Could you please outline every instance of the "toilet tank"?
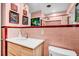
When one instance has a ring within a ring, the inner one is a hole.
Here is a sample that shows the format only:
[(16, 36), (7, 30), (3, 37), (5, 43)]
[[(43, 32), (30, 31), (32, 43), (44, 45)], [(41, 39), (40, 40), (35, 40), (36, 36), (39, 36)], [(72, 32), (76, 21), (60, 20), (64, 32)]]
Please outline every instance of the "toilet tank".
[(71, 50), (68, 50), (63, 48), (51, 46), (48, 47), (49, 51), (49, 56), (77, 56), (76, 52)]

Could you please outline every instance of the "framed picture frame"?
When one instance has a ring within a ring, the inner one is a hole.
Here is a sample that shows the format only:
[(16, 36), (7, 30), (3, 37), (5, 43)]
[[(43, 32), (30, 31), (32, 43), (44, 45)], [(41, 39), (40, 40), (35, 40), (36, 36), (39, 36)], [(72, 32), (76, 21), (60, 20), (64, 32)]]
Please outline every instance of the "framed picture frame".
[(75, 7), (75, 22), (79, 22), (79, 3), (77, 3)]
[(28, 17), (24, 16), (22, 18), (22, 24), (24, 25), (28, 25)]
[(37, 18), (32, 18), (31, 21), (31, 26), (41, 26), (41, 20), (38, 16)]
[(15, 12), (11, 11), (9, 13), (9, 23), (18, 24), (19, 24), (19, 14)]

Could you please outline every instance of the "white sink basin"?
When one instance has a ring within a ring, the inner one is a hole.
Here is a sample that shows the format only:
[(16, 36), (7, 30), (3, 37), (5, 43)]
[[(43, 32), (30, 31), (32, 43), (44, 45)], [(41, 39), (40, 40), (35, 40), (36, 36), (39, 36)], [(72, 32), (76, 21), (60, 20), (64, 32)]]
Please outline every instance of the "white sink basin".
[(15, 37), (17, 38), (12, 38), (6, 39), (7, 41), (19, 44), (19, 45), (26, 46), (26, 47), (34, 49), (35, 48), (39, 45), (45, 41), (43, 40), (33, 38), (29, 38), (19, 37)]

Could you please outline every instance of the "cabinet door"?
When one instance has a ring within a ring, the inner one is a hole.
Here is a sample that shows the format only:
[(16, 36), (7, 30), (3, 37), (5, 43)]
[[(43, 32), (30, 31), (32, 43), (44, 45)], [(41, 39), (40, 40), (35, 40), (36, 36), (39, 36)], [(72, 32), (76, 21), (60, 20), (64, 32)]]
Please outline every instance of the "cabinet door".
[(8, 51), (9, 55), (10, 53), (15, 56), (21, 56), (22, 51), (21, 53), (22, 50), (22, 47), (16, 44), (8, 42)]
[(43, 56), (44, 52), (43, 54), (44, 51), (43, 44), (39, 45), (36, 49), (33, 50), (33, 55), (36, 56)]

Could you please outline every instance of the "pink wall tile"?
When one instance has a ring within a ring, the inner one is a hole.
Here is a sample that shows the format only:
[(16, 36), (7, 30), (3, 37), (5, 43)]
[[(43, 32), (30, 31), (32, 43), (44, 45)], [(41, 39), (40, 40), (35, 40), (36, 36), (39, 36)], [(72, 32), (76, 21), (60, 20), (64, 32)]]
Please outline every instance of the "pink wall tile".
[[(28, 33), (29, 37), (34, 38), (41, 38), (45, 40), (46, 40), (44, 48), (45, 50), (45, 55), (48, 55), (48, 51), (47, 47), (48, 49), (48, 44), (55, 46), (61, 47), (69, 49), (74, 50), (78, 53), (79, 53), (79, 45), (78, 47), (79, 43), (79, 27), (60, 27), (58, 28), (26, 28), (26, 30), (28, 29), (28, 31), (26, 31)], [(44, 31), (44, 32), (42, 35), (41, 32), (42, 30), (41, 29), (45, 30)], [(24, 33), (25, 33), (25, 32), (24, 31)]]
[(22, 29), (22, 31), (21, 31), (24, 37), (25, 36), (26, 37), (28, 33), (29, 38), (30, 37), (31, 38), (37, 38), (41, 39), (43, 36), (41, 33), (41, 28), (25, 28), (27, 29)]
[(69, 27), (65, 28), (67, 27), (63, 28), (46, 28), (45, 30), (45, 34), (44, 32), (45, 36), (45, 39), (47, 39), (49, 43), (49, 44), (61, 47), (75, 50), (78, 54), (79, 52), (79, 48), (78, 43), (79, 45), (79, 39), (78, 41), (79, 37), (78, 34), (79, 36), (79, 28), (73, 27), (67, 28)]
[(8, 28), (8, 32), (7, 37), (10, 38), (19, 37), (19, 35), (20, 29), (18, 28)]

